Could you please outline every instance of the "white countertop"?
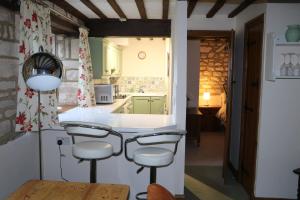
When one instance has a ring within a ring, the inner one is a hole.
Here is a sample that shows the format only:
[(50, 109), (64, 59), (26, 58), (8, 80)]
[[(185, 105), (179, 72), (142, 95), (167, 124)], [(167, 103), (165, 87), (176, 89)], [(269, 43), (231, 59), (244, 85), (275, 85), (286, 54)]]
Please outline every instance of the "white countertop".
[[(78, 121), (98, 123), (102, 123), (111, 126), (114, 130), (122, 132), (136, 132), (154, 130), (164, 129), (171, 128), (175, 128), (176, 126), (172, 116), (171, 115), (141, 114), (126, 114), (112, 113), (114, 110), (126, 102), (126, 100), (132, 96), (138, 96), (134, 94), (124, 99), (117, 99), (115, 103), (111, 104), (104, 104), (98, 105), (94, 107), (85, 108), (77, 107), (60, 114), (59, 115), (59, 122), (68, 121)], [(156, 94), (142, 93), (137, 93), (143, 96), (163, 96), (163, 95), (155, 93)]]

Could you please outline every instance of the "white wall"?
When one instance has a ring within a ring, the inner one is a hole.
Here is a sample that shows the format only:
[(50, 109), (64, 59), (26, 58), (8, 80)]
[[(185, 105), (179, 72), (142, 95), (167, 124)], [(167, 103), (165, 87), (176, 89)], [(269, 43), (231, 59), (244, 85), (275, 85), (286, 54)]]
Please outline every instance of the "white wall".
[(265, 4), (253, 4), (247, 8), (236, 17), (235, 38), (234, 64), (233, 77), (237, 84), (233, 84), (232, 90), (233, 94), (232, 103), (232, 122), (231, 131), (230, 150), (230, 154), (229, 158), (235, 169), (238, 169), (239, 162), (240, 128), (240, 122), (241, 112), (242, 90), (243, 67), (244, 45), (244, 29), (245, 23), (258, 16), (264, 13), (266, 9)]
[[(165, 77), (166, 71), (166, 67), (165, 63), (166, 57), (166, 41), (161, 38), (154, 38), (151, 41), (150, 38), (141, 38), (141, 40), (137, 40), (136, 38), (128, 38), (128, 46), (124, 46), (122, 49), (122, 76), (139, 77)], [(138, 58), (138, 52), (143, 51), (146, 53), (146, 58), (142, 60)]]
[(199, 83), (200, 63), (200, 40), (188, 40), (187, 45), (187, 96), (188, 96), (190, 100), (188, 102), (188, 107), (198, 107), (199, 95)]
[[(277, 80), (274, 82), (266, 81), (263, 73), (260, 119), (258, 135), (258, 144), (257, 159), (256, 178), (255, 193), (257, 197), (266, 197), (287, 198), (296, 199), (298, 177), (291, 171), (300, 167), (300, 147), (299, 143), (300, 139), (300, 125), (299, 121), (300, 117), (300, 103), (299, 105), (300, 93), (299, 80)], [(294, 24), (299, 24), (300, 18), (300, 4), (267, 4), (265, 34), (272, 32), (284, 35), (287, 25)], [(264, 73), (266, 69), (266, 63), (264, 63)], [(281, 63), (274, 63), (275, 66)], [(265, 49), (265, 53), (269, 49)]]
[(206, 15), (195, 15), (193, 14), (188, 20), (188, 24), (187, 26), (188, 30), (230, 30), (234, 29), (235, 25), (235, 18), (228, 18), (227, 15), (220, 15), (216, 14), (213, 18), (206, 18)]
[[(172, 20), (171, 34), (172, 38), (173, 68), (174, 66), (173, 79), (173, 114), (176, 124), (179, 129), (185, 129), (186, 115), (186, 98), (187, 76), (187, 16), (187, 1), (176, 1), (175, 11)], [(175, 188), (175, 194), (184, 194), (184, 171), (185, 149), (185, 138), (183, 138), (179, 144), (177, 154), (178, 158), (175, 162), (176, 178), (177, 180), (173, 183)]]
[(28, 180), (33, 179), (38, 179), (39, 175), (38, 162), (38, 140), (37, 135), (28, 133), (30, 134), (25, 135), (6, 144), (0, 146), (0, 162), (1, 160), (0, 169), (0, 199), (5, 199), (8, 195), (16, 190), (20, 186)]

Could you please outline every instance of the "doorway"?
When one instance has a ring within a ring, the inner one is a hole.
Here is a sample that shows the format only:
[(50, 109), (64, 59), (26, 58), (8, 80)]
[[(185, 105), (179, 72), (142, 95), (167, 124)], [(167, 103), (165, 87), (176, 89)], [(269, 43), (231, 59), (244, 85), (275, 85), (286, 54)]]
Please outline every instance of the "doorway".
[[(227, 165), (227, 151), (229, 140), (230, 131), (230, 126), (228, 116), (230, 117), (231, 109), (226, 108), (231, 104), (231, 85), (232, 57), (234, 31), (188, 31), (188, 81), (187, 96), (188, 100), (187, 121), (187, 129), (194, 129), (188, 133), (188, 138), (197, 139), (196, 147), (200, 149), (205, 146), (211, 149), (202, 149), (202, 152), (208, 152), (200, 158), (191, 158), (194, 160), (192, 164), (209, 165), (216, 165), (220, 166)], [(188, 143), (187, 148), (193, 144)], [(198, 119), (195, 119), (195, 115), (198, 115)], [(215, 141), (217, 143), (209, 144), (211, 142)], [(195, 113), (196, 109), (200, 113)], [(187, 155), (188, 160), (191, 155)], [(191, 120), (191, 114), (193, 115)]]
[[(188, 70), (187, 97), (188, 101), (187, 108), (187, 131), (186, 156), (186, 174), (187, 180), (191, 180), (190, 177), (195, 178), (208, 185), (215, 190), (221, 191), (221, 195), (225, 194), (235, 199), (241, 199), (245, 194), (241, 186), (237, 184), (231, 188), (225, 185), (229, 169), (228, 152), (230, 137), (231, 98), (232, 94), (231, 92), (232, 76), (231, 77), (234, 44), (234, 31), (188, 31)], [(190, 47), (197, 49), (192, 51)]]
[(254, 195), (255, 171), (256, 161), (257, 139), (258, 125), (260, 101), (260, 88), (261, 82), (262, 60), (263, 28), (264, 30), (264, 15), (262, 15), (246, 23), (245, 27), (244, 54), (244, 58), (243, 91), (242, 110), (241, 133), (240, 158), (239, 171), (240, 172), (239, 177), (240, 181), (250, 196), (253, 197)]

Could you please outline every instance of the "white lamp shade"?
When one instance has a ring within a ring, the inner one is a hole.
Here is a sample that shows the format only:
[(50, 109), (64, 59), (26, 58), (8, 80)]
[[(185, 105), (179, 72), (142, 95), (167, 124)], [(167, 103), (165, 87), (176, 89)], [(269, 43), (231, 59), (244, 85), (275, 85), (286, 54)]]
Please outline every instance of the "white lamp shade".
[(208, 92), (204, 92), (203, 95), (203, 99), (206, 100), (210, 100), (210, 93)]
[(38, 91), (48, 91), (53, 90), (59, 87), (60, 83), (61, 83), (61, 79), (57, 77), (50, 75), (34, 75), (36, 76), (31, 76), (31, 77), (27, 79), (26, 84), (32, 89)]

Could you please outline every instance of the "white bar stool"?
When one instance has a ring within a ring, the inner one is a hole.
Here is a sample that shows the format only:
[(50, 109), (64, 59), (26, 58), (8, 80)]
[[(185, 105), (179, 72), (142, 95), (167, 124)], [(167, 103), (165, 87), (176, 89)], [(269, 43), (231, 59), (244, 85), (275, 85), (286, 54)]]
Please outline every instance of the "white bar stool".
[[(136, 137), (125, 139), (125, 156), (128, 161), (133, 162), (142, 167), (136, 171), (139, 173), (146, 167), (150, 167), (150, 184), (156, 183), (156, 172), (158, 167), (166, 167), (172, 163), (177, 150), (178, 143), (184, 134), (185, 136), (185, 131), (179, 130), (165, 130), (163, 131), (149, 132), (142, 135), (134, 136)], [(146, 146), (148, 147), (142, 147), (134, 150), (132, 157), (128, 157), (128, 144), (136, 141), (139, 145)], [(173, 150), (165, 148), (154, 146), (161, 144), (166, 144), (171, 143), (176, 144)], [(136, 200), (143, 200), (148, 198), (141, 197), (147, 195), (147, 192), (141, 192), (136, 195)]]
[[(97, 123), (93, 123), (74, 121), (65, 121), (60, 124), (64, 127), (68, 134), (72, 136), (72, 140), (73, 144), (72, 149), (72, 153), (74, 157), (80, 159), (80, 162), (86, 160), (90, 161), (90, 183), (96, 183), (97, 181), (96, 176), (97, 178), (97, 160), (101, 160), (106, 159), (112, 156), (117, 156), (121, 154), (123, 150), (123, 138), (121, 134), (115, 131), (109, 126), (103, 124)], [(110, 143), (103, 141), (94, 141), (96, 140), (91, 141), (75, 142), (75, 136), (79, 136), (95, 138), (102, 138), (106, 137), (111, 134), (120, 138), (120, 149), (118, 152), (114, 152), (114, 148)]]

